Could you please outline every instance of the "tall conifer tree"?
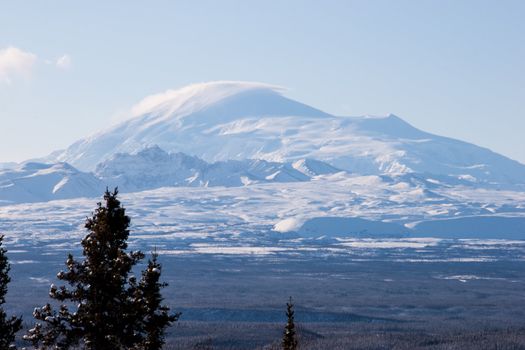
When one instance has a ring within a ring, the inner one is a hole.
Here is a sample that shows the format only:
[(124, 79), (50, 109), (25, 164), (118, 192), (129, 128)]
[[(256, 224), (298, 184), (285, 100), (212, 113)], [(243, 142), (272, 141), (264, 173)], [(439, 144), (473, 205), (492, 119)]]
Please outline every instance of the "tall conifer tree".
[(0, 236), (0, 237), (0, 349), (6, 349), (15, 348), (14, 343), (16, 333), (21, 329), (21, 319), (14, 316), (8, 318), (2, 306), (5, 304), (5, 297), (8, 289), (7, 286), (10, 281), (9, 273), (10, 267), (6, 254), (6, 250), (2, 247), (4, 235)]
[(287, 317), (287, 323), (285, 327), (282, 342), (282, 346), (283, 350), (296, 350), (298, 345), (296, 337), (296, 333), (294, 321), (294, 305), (291, 296), (286, 305), (287, 307), (286, 315)]
[[(138, 282), (131, 274), (132, 269), (145, 255), (141, 252), (126, 251), (130, 220), (117, 197), (118, 192), (116, 188), (112, 193), (107, 190), (104, 196), (104, 205), (99, 202), (92, 217), (87, 219), (85, 227), (89, 232), (82, 241), (84, 259), (78, 262), (70, 254), (66, 262), (67, 270), (58, 273), (57, 278), (68, 283), (70, 287), (52, 285), (50, 289), (50, 297), (62, 303), (58, 312), (53, 310), (50, 304), (35, 309), (34, 316), (40, 322), (24, 336), (38, 348), (68, 349), (79, 344), (90, 350), (146, 349), (161, 349), (164, 329), (177, 319), (178, 315), (170, 315), (168, 307), (161, 305), (162, 298), (159, 290), (165, 285), (159, 282), (160, 266), (154, 257)], [(75, 310), (71, 311), (71, 305), (76, 305)]]
[(162, 267), (157, 260), (158, 256), (155, 251), (148, 262), (148, 266), (142, 273), (141, 279), (136, 288), (136, 297), (135, 304), (143, 307), (138, 309), (141, 314), (138, 318), (142, 320), (143, 339), (139, 345), (139, 349), (150, 350), (160, 349), (164, 344), (164, 332), (167, 326), (178, 320), (180, 313), (174, 314), (170, 314), (170, 308), (162, 304), (163, 299), (160, 290), (168, 284), (159, 282)]

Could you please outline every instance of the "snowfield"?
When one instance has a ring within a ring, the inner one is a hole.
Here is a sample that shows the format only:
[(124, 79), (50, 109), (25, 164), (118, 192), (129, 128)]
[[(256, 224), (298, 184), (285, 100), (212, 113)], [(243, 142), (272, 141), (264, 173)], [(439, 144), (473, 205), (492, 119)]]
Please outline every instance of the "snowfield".
[[(307, 182), (265, 183), (239, 187), (166, 187), (153, 190), (122, 194), (122, 200), (132, 219), (133, 227), (131, 238), (142, 246), (171, 246), (171, 241), (198, 240), (211, 240), (235, 244), (246, 240), (257, 246), (257, 238), (273, 237), (276, 241), (302, 237), (314, 238), (325, 237), (408, 237), (421, 235), (448, 238), (476, 237), (489, 238), (524, 239), (525, 215), (525, 193), (519, 192), (455, 187), (434, 189), (433, 197), (421, 196), (416, 185), (404, 185), (376, 176), (357, 176), (339, 173), (335, 175), (319, 176)], [(0, 206), (0, 232), (6, 233), (6, 241), (11, 243), (24, 242), (21, 247), (27, 244), (53, 244), (66, 241), (75, 244), (84, 233), (82, 226), (85, 219), (91, 213), (99, 199), (95, 197), (27, 204)], [(431, 231), (428, 225), (434, 225), (439, 228)], [(467, 226), (473, 230), (461, 230)]]

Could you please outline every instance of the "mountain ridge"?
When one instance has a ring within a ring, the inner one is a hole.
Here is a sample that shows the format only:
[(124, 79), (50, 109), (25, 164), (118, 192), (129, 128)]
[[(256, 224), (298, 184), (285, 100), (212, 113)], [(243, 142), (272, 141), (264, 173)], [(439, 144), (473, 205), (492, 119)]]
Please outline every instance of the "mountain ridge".
[(340, 172), (341, 170), (319, 161), (304, 159), (295, 163), (279, 163), (262, 160), (232, 160), (209, 163), (199, 158), (181, 153), (169, 153), (156, 146), (151, 146), (132, 154), (126, 153), (117, 153), (110, 159), (99, 163), (94, 173), (83, 172), (67, 163), (41, 163), (29, 161), (9, 169), (0, 169), (0, 205), (37, 202), (82, 197), (96, 197), (107, 187), (118, 187), (125, 192), (136, 192), (164, 187), (236, 187), (261, 183), (298, 182), (309, 181), (316, 176)]
[(462, 141), (436, 135), (417, 129), (396, 115), (391, 114), (385, 117), (338, 117), (284, 97), (281, 88), (266, 84), (227, 81), (198, 84), (147, 97), (132, 109), (131, 118), (74, 143), (64, 151), (56, 153), (49, 160), (67, 162), (84, 171), (93, 171), (97, 164), (109, 159), (116, 153), (135, 153), (146, 147), (156, 145), (169, 152), (179, 152), (198, 157), (208, 162), (251, 159), (260, 159), (270, 162), (292, 162), (302, 159), (316, 159), (337, 168), (355, 173), (372, 174), (430, 173), (471, 178), (475, 181), (511, 185), (525, 182), (525, 165), (484, 148)]

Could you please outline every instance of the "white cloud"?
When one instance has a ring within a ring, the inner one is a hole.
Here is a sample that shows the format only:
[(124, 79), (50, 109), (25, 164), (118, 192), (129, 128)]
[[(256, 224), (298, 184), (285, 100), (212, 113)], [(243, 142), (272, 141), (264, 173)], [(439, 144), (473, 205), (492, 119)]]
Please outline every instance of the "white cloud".
[(67, 70), (71, 68), (72, 64), (72, 60), (70, 55), (66, 54), (64, 54), (64, 55), (58, 58), (56, 62), (56, 67), (60, 69)]
[(205, 106), (238, 93), (246, 91), (264, 89), (279, 92), (286, 90), (279, 86), (256, 82), (232, 81), (213, 81), (211, 82), (192, 84), (176, 90), (168, 90), (162, 93), (154, 94), (146, 97), (132, 108), (132, 116), (135, 116), (151, 112), (155, 109), (164, 105), (169, 105), (172, 110), (178, 110), (178, 114), (188, 114)]
[(36, 55), (32, 53), (24, 51), (15, 47), (8, 47), (4, 49), (0, 49), (0, 83), (11, 84), (13, 79), (20, 76), (26, 78), (30, 76), (33, 67), (37, 59)]

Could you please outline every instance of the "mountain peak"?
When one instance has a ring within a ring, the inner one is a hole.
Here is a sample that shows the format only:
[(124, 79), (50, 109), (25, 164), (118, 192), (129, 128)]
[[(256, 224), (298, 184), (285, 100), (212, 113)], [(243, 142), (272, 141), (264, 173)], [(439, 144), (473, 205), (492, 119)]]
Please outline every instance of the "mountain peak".
[(209, 82), (192, 84), (178, 89), (169, 89), (164, 92), (151, 95), (144, 98), (132, 108), (132, 117), (148, 114), (166, 113), (171, 114), (175, 112), (180, 112), (177, 114), (190, 114), (227, 98), (243, 93), (256, 91), (279, 95), (284, 91), (284, 88), (274, 85), (257, 82), (229, 81), (213, 81)]
[(416, 128), (403, 119), (393, 114), (389, 114), (386, 116), (377, 117), (373, 116), (367, 116), (359, 121), (359, 126), (362, 130), (376, 134), (381, 134), (381, 135), (396, 139), (421, 139), (429, 137), (431, 135)]
[[(169, 157), (157, 148), (144, 150), (146, 146), (157, 145), (169, 153), (182, 152), (210, 163), (231, 160), (260, 159), (271, 162), (291, 163), (304, 158), (308, 158), (324, 162), (335, 168), (361, 174), (403, 173), (411, 172), (458, 176), (471, 176), (481, 181), (504, 183), (521, 183), (525, 173), (525, 166), (470, 144), (430, 134), (416, 128), (393, 114), (381, 117), (336, 117), (282, 95), (282, 88), (262, 83), (225, 81), (197, 84), (147, 97), (133, 109), (135, 114), (129, 119), (89, 137), (78, 141), (54, 157), (53, 161), (65, 161), (84, 171), (97, 169), (97, 164), (110, 159), (116, 153), (136, 153), (142, 150), (141, 158)], [(300, 169), (325, 171), (324, 167), (297, 163)]]

